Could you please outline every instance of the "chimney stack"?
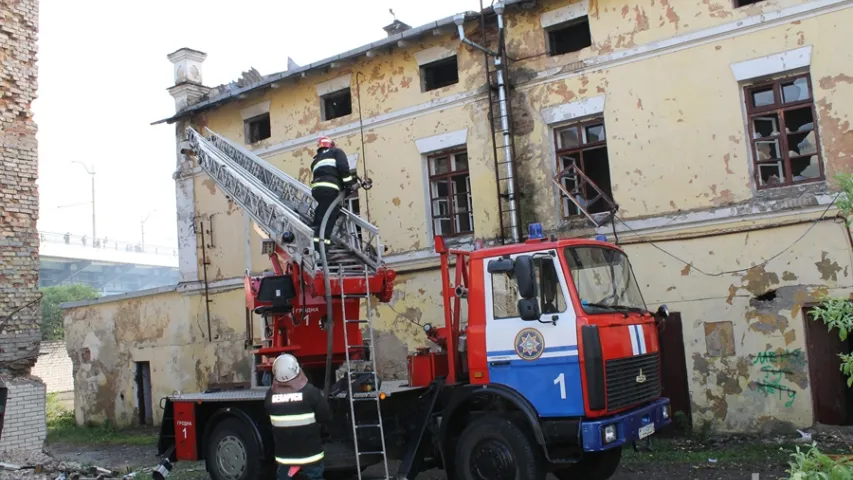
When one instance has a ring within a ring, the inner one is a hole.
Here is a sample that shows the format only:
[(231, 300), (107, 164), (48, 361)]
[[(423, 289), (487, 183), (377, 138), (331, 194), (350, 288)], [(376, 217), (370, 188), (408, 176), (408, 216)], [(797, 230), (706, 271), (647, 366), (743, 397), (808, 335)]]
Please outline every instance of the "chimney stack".
[(166, 56), (173, 65), (174, 86), (170, 87), (168, 90), (175, 100), (176, 111), (180, 111), (197, 102), (209, 92), (211, 88), (203, 86), (202, 65), (207, 56), (206, 53), (188, 48), (182, 48)]
[(395, 19), (392, 23), (382, 28), (386, 31), (388, 37), (398, 34), (411, 28), (408, 24)]

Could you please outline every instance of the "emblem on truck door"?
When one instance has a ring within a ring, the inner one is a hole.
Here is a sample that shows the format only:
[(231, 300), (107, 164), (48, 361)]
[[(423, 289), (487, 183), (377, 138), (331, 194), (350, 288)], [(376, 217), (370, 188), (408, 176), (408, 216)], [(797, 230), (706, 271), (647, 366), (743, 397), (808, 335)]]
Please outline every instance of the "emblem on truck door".
[(519, 331), (515, 338), (515, 350), (518, 356), (524, 360), (534, 360), (540, 357), (544, 350), (544, 340), (542, 335), (538, 330), (531, 328), (526, 328)]
[(637, 383), (644, 383), (647, 379), (647, 378), (643, 373), (642, 369), (640, 369), (639, 372), (638, 376), (635, 379)]

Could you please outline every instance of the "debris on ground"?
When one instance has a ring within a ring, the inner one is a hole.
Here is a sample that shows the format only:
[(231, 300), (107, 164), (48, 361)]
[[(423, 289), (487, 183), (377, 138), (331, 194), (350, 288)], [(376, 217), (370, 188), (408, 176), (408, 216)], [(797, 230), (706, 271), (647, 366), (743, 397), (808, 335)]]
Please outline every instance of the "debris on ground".
[(4, 461), (0, 463), (0, 480), (100, 480), (110, 478), (128, 480), (137, 476), (137, 474), (146, 471), (150, 472), (151, 468), (143, 469), (133, 472), (121, 472), (95, 465), (83, 465), (79, 463), (55, 458), (43, 451), (33, 450), (29, 451), (11, 451), (3, 453)]

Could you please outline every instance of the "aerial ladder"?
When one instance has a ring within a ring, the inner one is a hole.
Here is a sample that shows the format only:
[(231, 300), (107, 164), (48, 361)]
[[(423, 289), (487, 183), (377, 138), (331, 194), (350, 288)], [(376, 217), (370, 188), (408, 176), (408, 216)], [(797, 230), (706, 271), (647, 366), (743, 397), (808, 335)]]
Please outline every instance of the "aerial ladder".
[[(192, 127), (186, 129), (189, 148), (182, 149), (182, 153), (194, 157), (201, 169), (211, 177), (221, 190), (254, 221), (267, 237), (263, 241), (262, 250), (272, 261), (275, 275), (296, 277), (299, 290), (315, 297), (325, 297), (326, 317), (322, 327), (327, 331), (324, 392), (328, 397), (331, 392), (333, 338), (335, 333), (333, 299), (339, 299), (344, 346), (341, 361), (346, 392), (335, 392), (338, 397), (346, 395), (349, 400), (356, 462), (361, 473), (361, 456), (380, 457), (388, 479), (388, 466), (378, 389), (379, 383), (373, 351), (374, 341), (370, 303), (374, 295), (381, 303), (390, 301), (395, 273), (386, 267), (382, 258), (383, 249), (378, 228), (341, 206), (339, 219), (334, 227), (329, 252), (321, 241), (320, 252), (314, 252), (312, 221), (316, 205), (309, 187), (281, 171), (250, 151), (207, 128), (204, 135)], [(286, 335), (278, 325), (272, 325), (269, 344), (257, 352), (262, 359), (261, 367), (269, 368), (274, 357), (289, 351), (298, 354), (281, 336)], [(382, 450), (365, 451), (359, 447), (359, 432), (364, 429), (378, 429)], [(356, 418), (355, 402), (375, 403), (376, 416), (365, 422)], [(246, 272), (247, 303), (252, 303), (249, 292), (259, 293), (260, 279)], [(366, 374), (374, 387), (368, 391), (354, 391), (353, 384), (363, 380)], [(268, 318), (286, 311), (264, 306), (252, 309)], [(360, 304), (362, 299), (367, 303), (365, 318), (353, 318), (353, 306)], [(371, 181), (357, 177), (359, 186), (369, 190)], [(338, 207), (343, 200), (343, 192), (328, 210)], [(322, 221), (324, 227), (329, 217), (328, 212)]]

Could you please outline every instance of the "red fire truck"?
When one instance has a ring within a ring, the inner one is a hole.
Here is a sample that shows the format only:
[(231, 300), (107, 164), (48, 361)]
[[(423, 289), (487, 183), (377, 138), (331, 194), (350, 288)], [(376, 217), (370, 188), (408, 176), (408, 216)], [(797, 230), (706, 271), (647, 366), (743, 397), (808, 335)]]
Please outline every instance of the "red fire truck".
[[(154, 478), (165, 478), (175, 461), (204, 460), (214, 480), (270, 478), (275, 467), (270, 423), (263, 406), (272, 359), (285, 351), (296, 355), (312, 383), (325, 388), (334, 415), (325, 430), (326, 478), (363, 478), (363, 469), (381, 470), (380, 478), (412, 479), (425, 470), (438, 467), (457, 480), (543, 479), (549, 471), (561, 479), (607, 479), (617, 470), (623, 446), (649, 440), (651, 435), (670, 423), (669, 399), (661, 397), (661, 371), (656, 316), (647, 309), (625, 253), (614, 245), (598, 240), (545, 238), (538, 223), (530, 226), (528, 238), (522, 243), (463, 251), (450, 249), (441, 236), (435, 237), (435, 250), (441, 259), (443, 318), (422, 326), (430, 345), (408, 356), (408, 379), (381, 381), (375, 369), (371, 317), (374, 302), (390, 302), (395, 275), (382, 261), (376, 228), (346, 210), (335, 234), (335, 245), (322, 267), (315, 267), (303, 202), (305, 187), (239, 146), (209, 131), (206, 137), (189, 128), (189, 145), (185, 150), (269, 235), (262, 247), (273, 263), (272, 274), (245, 277), (246, 307), (264, 318), (264, 344), (254, 351), (255, 375), (253, 388), (173, 395), (161, 400), (164, 413), (158, 449), (162, 459)], [(394, 471), (389, 460), (400, 461)], [(662, 305), (656, 315), (667, 315)]]

